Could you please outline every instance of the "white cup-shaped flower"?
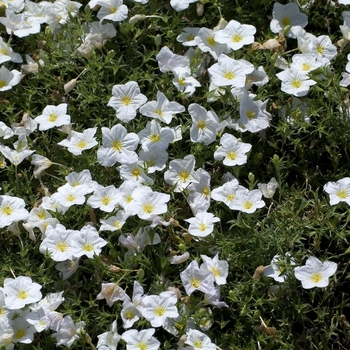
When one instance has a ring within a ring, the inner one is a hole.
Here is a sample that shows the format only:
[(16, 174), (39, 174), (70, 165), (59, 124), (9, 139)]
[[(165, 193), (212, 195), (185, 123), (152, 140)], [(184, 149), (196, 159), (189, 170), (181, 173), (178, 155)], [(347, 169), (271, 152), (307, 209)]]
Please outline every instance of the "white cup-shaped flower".
[(12, 278), (6, 278), (4, 282), (4, 286), (3, 291), (5, 294), (5, 305), (8, 309), (12, 310), (19, 309), (23, 307), (28, 304), (34, 303), (39, 301), (42, 297), (40, 290), (42, 287), (40, 284), (32, 282), (31, 278), (24, 276), (20, 276), (14, 279)]
[(329, 261), (322, 262), (315, 257), (309, 257), (306, 262), (304, 266), (294, 268), (295, 277), (302, 282), (303, 288), (308, 289), (315, 287), (324, 287), (328, 286), (329, 282), (329, 277), (336, 273), (337, 267), (337, 263)]

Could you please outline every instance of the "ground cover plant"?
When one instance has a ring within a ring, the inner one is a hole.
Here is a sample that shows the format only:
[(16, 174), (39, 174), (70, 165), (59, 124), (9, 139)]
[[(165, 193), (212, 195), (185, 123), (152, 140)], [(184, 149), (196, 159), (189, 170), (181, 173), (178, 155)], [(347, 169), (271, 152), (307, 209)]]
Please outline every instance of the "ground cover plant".
[(1, 1), (0, 6), (0, 188), (0, 349), (49, 349), (53, 348), (150, 350), (167, 349), (348, 349), (350, 345), (349, 283), (350, 125), (349, 95), (350, 75), (350, 1), (311, 1), (145, 0), (37, 1)]

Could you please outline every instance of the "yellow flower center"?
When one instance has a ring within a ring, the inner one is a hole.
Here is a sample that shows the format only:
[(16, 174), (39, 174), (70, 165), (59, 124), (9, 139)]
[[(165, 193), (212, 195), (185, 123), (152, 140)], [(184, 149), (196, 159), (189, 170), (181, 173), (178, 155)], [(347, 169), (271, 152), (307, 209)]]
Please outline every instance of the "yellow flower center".
[(209, 196), (210, 194), (210, 189), (207, 187), (206, 187), (202, 189), (202, 194), (206, 196)]
[(116, 221), (115, 220), (114, 225), (118, 230), (121, 226), (121, 225), (120, 221)]
[(236, 34), (232, 37), (232, 41), (236, 43), (241, 41), (243, 38), (240, 34)]
[(118, 140), (115, 140), (112, 144), (112, 148), (116, 151), (118, 152), (122, 150), (122, 142)]
[(147, 350), (148, 348), (147, 344), (144, 342), (139, 342), (136, 346), (138, 349), (143, 350)]
[(12, 214), (13, 213), (13, 209), (9, 206), (5, 206), (2, 210), (2, 212), (4, 215), (8, 215), (8, 216)]
[(49, 116), (48, 121), (51, 122), (55, 122), (58, 118), (58, 116), (56, 114), (52, 113), (50, 113)]
[(320, 273), (313, 273), (311, 277), (311, 281), (314, 283), (317, 283), (321, 281), (322, 277)]
[(198, 227), (201, 232), (202, 230), (202, 232), (206, 230), (207, 229), (207, 225), (208, 224), (203, 223), (199, 224), (199, 227)]
[(129, 310), (125, 312), (125, 318), (130, 320), (130, 319), (134, 318), (134, 313), (131, 311)]
[(140, 170), (138, 168), (134, 168), (131, 173), (133, 177), (134, 177), (138, 178), (141, 174)]
[(199, 288), (200, 284), (200, 280), (199, 280), (196, 278), (192, 278), (190, 281), (191, 286), (194, 288)]
[(122, 104), (124, 104), (126, 106), (130, 105), (131, 101), (131, 97), (127, 96), (123, 96), (121, 100)]
[(309, 71), (311, 69), (311, 65), (307, 63), (304, 62), (302, 65), (302, 70), (307, 71)]
[(158, 134), (154, 134), (150, 135), (150, 139), (152, 143), (153, 142), (155, 143), (159, 141), (160, 139), (160, 135)]
[(161, 117), (163, 117), (163, 112), (159, 109), (157, 109), (153, 112), (159, 115)]
[(231, 151), (227, 153), (227, 158), (230, 160), (235, 160), (237, 157), (237, 153), (235, 151)]
[(195, 36), (193, 34), (189, 34), (186, 39), (186, 41), (190, 41), (194, 40)]
[(42, 212), (38, 212), (37, 215), (38, 219), (43, 220), (46, 218), (46, 215), (44, 211), (40, 211)]
[(74, 201), (76, 198), (73, 194), (69, 194), (66, 198), (67, 201), (70, 202)]
[(294, 88), (300, 88), (302, 84), (301, 80), (299, 79), (295, 79), (291, 82), (291, 86)]
[(148, 204), (144, 204), (143, 207), (143, 211), (148, 214), (152, 213), (154, 209), (154, 206), (152, 204), (146, 203)]
[(213, 267), (212, 266), (211, 271), (215, 277), (219, 277), (220, 276), (220, 272), (218, 268), (217, 267)]
[(227, 201), (229, 201), (229, 202), (235, 199), (236, 197), (236, 195), (235, 194), (231, 194), (226, 196)]
[(26, 335), (26, 331), (23, 329), (18, 329), (14, 334), (14, 338), (16, 339), (20, 339), (24, 337)]
[(83, 250), (85, 251), (89, 251), (87, 252), (93, 251), (93, 245), (91, 243), (87, 243), (83, 246)]
[(290, 22), (290, 18), (286, 17), (283, 17), (281, 21), (281, 22), (283, 25), (285, 27), (289, 25), (290, 25), (291, 21)]
[(235, 74), (233, 72), (229, 71), (228, 71), (222, 76), (226, 79), (231, 80), (235, 78)]
[(68, 247), (66, 243), (64, 242), (61, 242), (57, 243), (56, 247), (58, 251), (63, 252), (65, 252), (66, 251)]
[(254, 111), (248, 111), (250, 110), (246, 111), (246, 115), (249, 120), (252, 120), (256, 114)]
[(203, 348), (203, 342), (201, 340), (197, 340), (193, 342), (194, 347), (197, 348)]
[(111, 199), (110, 198), (106, 196), (107, 197), (103, 197), (101, 200), (101, 203), (106, 206), (107, 205), (111, 202)]
[(0, 54), (5, 55), (7, 55), (7, 50), (4, 48), (0, 48)]
[(203, 120), (199, 120), (198, 123), (198, 127), (201, 131), (202, 130), (206, 128), (206, 122)]
[(125, 201), (128, 203), (130, 203), (133, 199), (131, 195), (129, 195), (125, 197)]
[(155, 315), (159, 317), (164, 315), (166, 311), (166, 309), (162, 306), (157, 306), (154, 310)]
[(6, 86), (7, 84), (8, 83), (4, 80), (0, 80), (0, 88), (2, 88)]
[(210, 46), (215, 46), (217, 44), (214, 38), (214, 36), (209, 36), (211, 37), (208, 37), (207, 41)]
[(188, 171), (186, 170), (182, 170), (179, 174), (179, 176), (180, 180), (184, 182), (188, 180), (190, 175)]
[(322, 55), (325, 49), (323, 46), (319, 45), (317, 48), (317, 52)]
[(28, 293), (24, 290), (22, 290), (18, 293), (17, 297), (20, 299), (24, 300), (28, 297)]
[(342, 199), (348, 198), (347, 197), (347, 193), (344, 189), (339, 191), (335, 194)]
[(251, 201), (247, 200), (244, 204), (243, 207), (248, 210), (252, 208), (253, 207), (253, 203)]
[(117, 7), (110, 7), (109, 9), (111, 14), (116, 12), (117, 11)]
[(87, 146), (87, 142), (84, 140), (79, 140), (76, 146), (81, 149), (83, 149)]
[(185, 85), (186, 81), (186, 78), (182, 77), (183, 78), (179, 78), (178, 81), (179, 85), (181, 86)]

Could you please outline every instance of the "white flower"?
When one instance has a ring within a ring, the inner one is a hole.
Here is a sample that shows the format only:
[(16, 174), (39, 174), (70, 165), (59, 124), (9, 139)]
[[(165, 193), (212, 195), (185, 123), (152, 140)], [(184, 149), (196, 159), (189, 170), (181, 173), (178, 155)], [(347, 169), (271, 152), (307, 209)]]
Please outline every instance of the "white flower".
[(219, 87), (226, 86), (230, 86), (238, 88), (244, 87), (246, 83), (246, 76), (254, 71), (254, 66), (249, 62), (243, 59), (237, 60), (231, 58), (225, 54), (221, 54), (218, 59), (218, 62), (210, 67), (208, 71), (210, 75), (210, 79), (212, 83)]
[(194, 171), (195, 161), (195, 157), (192, 155), (186, 155), (183, 160), (179, 159), (176, 159), (169, 162), (169, 169), (164, 174), (164, 178), (167, 183), (175, 186), (174, 192), (181, 192), (192, 182), (198, 182), (196, 174)]
[(126, 128), (122, 124), (118, 124), (109, 129), (102, 126), (102, 147), (98, 148), (97, 155), (98, 161), (101, 165), (106, 166), (113, 166), (117, 162), (123, 164), (127, 164), (137, 162), (138, 158), (137, 154), (134, 152), (138, 145), (139, 141), (139, 137), (134, 133), (128, 133)]
[(102, 250), (101, 248), (105, 246), (108, 242), (100, 237), (97, 231), (94, 227), (90, 225), (86, 225), (81, 229), (79, 234), (75, 235), (72, 240), (73, 254), (74, 257), (79, 257), (85, 254), (89, 258), (93, 258), (94, 254), (99, 255)]
[(67, 112), (67, 103), (63, 103), (57, 106), (51, 105), (46, 106), (43, 111), (42, 115), (39, 116), (34, 119), (39, 125), (39, 130), (44, 131), (54, 127), (70, 124), (71, 120), (70, 116), (66, 114)]
[(43, 254), (47, 252), (54, 261), (60, 261), (71, 260), (73, 257), (73, 247), (72, 243), (76, 235), (80, 235), (79, 231), (67, 230), (62, 224), (57, 224), (55, 228), (51, 226), (48, 226), (45, 232), (45, 237), (40, 245), (39, 250)]
[(124, 292), (124, 290), (115, 283), (102, 283), (101, 290), (101, 291), (96, 297), (97, 300), (106, 299), (107, 304), (111, 307), (115, 301), (122, 300), (122, 301), (129, 300), (130, 300), (129, 296)]
[(250, 144), (241, 142), (231, 134), (225, 133), (220, 140), (220, 146), (214, 153), (214, 159), (219, 160), (224, 159), (223, 164), (230, 166), (239, 165), (245, 164), (247, 161), (247, 157), (246, 153), (249, 152), (252, 146)]
[(270, 28), (273, 33), (279, 33), (280, 31), (284, 31), (285, 27), (288, 27), (289, 29), (285, 35), (292, 38), (295, 38), (295, 36), (290, 30), (291, 27), (295, 26), (299, 26), (303, 28), (307, 25), (308, 22), (306, 14), (301, 13), (297, 4), (298, 3), (289, 3), (285, 5), (276, 2), (273, 7), (273, 13), (272, 11), (273, 18), (270, 24)]
[(161, 72), (164, 73), (171, 71), (178, 67), (188, 67), (190, 63), (190, 60), (186, 57), (179, 55), (175, 54), (166, 46), (164, 46), (159, 52), (156, 57)]
[(17, 197), (13, 197), (6, 195), (0, 195), (0, 228), (11, 225), (13, 222), (17, 222), (22, 220), (26, 220), (29, 218), (29, 214), (25, 207), (25, 203), (23, 199)]
[(256, 32), (256, 28), (251, 25), (242, 24), (235, 20), (231, 20), (224, 29), (215, 32), (214, 37), (217, 42), (221, 44), (225, 44), (233, 50), (237, 50), (241, 48), (245, 45), (253, 44), (254, 40), (254, 35)]
[(261, 208), (265, 206), (265, 202), (261, 199), (262, 197), (262, 193), (259, 189), (248, 191), (250, 190), (245, 189), (243, 190), (239, 190), (237, 191), (235, 200), (233, 200), (229, 207), (233, 210), (238, 210), (247, 213), (251, 213), (255, 212), (258, 208)]
[(153, 216), (165, 213), (167, 210), (167, 203), (170, 199), (170, 195), (168, 194), (153, 191), (150, 187), (143, 186), (134, 191), (134, 202), (135, 210), (137, 210), (137, 214), (141, 219), (146, 220), (151, 220)]
[(228, 270), (229, 266), (227, 261), (223, 260), (219, 260), (219, 253), (218, 253), (213, 257), (215, 258), (211, 258), (205, 255), (201, 255), (201, 257), (204, 262), (200, 267), (202, 269), (210, 271), (213, 275), (215, 279), (215, 282), (219, 285), (226, 284), (226, 279), (228, 275)]
[(302, 282), (303, 288), (308, 289), (315, 287), (326, 287), (329, 283), (329, 277), (336, 273), (337, 268), (337, 264), (330, 261), (326, 261), (323, 263), (318, 259), (314, 257), (309, 257), (306, 262), (304, 266), (294, 268), (295, 277)]
[(96, 132), (97, 128), (98, 127), (94, 127), (94, 128), (85, 129), (82, 133), (74, 131), (71, 131), (71, 132), (67, 138), (56, 144), (69, 148), (68, 149), (68, 151), (75, 155), (79, 155), (83, 153), (81, 152), (84, 150), (90, 149), (98, 144), (95, 137), (94, 136)]
[(119, 342), (121, 338), (117, 331), (117, 322), (116, 320), (110, 325), (110, 329), (109, 331), (104, 333), (97, 336), (98, 337), (98, 341), (97, 348), (98, 349), (103, 346), (107, 346), (109, 350), (116, 350)]
[(348, 177), (344, 177), (346, 178), (341, 179), (336, 182), (329, 182), (324, 185), (324, 191), (328, 193), (330, 197), (330, 204), (333, 205), (337, 204), (340, 202), (345, 202), (350, 205), (350, 178)]
[(262, 193), (265, 198), (272, 198), (278, 186), (278, 184), (275, 178), (274, 177), (266, 184), (262, 183), (258, 183), (258, 188)]
[(0, 151), (5, 158), (7, 158), (10, 162), (16, 166), (20, 164), (23, 160), (36, 151), (27, 150), (26, 147), (21, 148), (20, 150), (12, 149), (6, 146), (0, 145)]
[(295, 96), (299, 97), (307, 95), (310, 86), (315, 85), (316, 81), (309, 79), (308, 75), (303, 72), (289, 68), (275, 75), (282, 81), (281, 89), (282, 91)]
[(166, 150), (170, 142), (174, 141), (174, 134), (169, 127), (161, 127), (157, 120), (153, 119), (151, 122), (147, 122), (146, 128), (142, 130), (138, 133), (138, 136), (142, 145), (142, 149), (151, 151), (155, 149)]
[(227, 45), (218, 43), (215, 39), (215, 33), (213, 30), (203, 27), (198, 31), (197, 37), (196, 35), (195, 40), (197, 44), (199, 49), (203, 52), (209, 52), (216, 61), (220, 55), (224, 53), (228, 53), (229, 49)]
[(21, 78), (21, 73), (18, 71), (14, 69), (10, 71), (4, 66), (3, 65), (0, 69), (0, 92), (12, 89), (12, 87), (16, 85), (20, 82)]
[(183, 285), (186, 291), (187, 295), (189, 295), (196, 290), (200, 290), (204, 293), (211, 293), (214, 289), (214, 277), (212, 273), (203, 269), (200, 269), (196, 260), (193, 260), (187, 267), (185, 270), (180, 273), (180, 277)]
[(188, 230), (188, 231), (192, 236), (201, 237), (205, 237), (212, 233), (214, 228), (214, 223), (220, 221), (219, 217), (215, 217), (212, 213), (203, 212), (199, 210), (195, 216), (195, 217), (190, 218), (185, 220), (186, 222), (190, 223)]
[(239, 113), (240, 111), (240, 118), (238, 121), (239, 125), (245, 129), (253, 133), (258, 132), (269, 127), (270, 117), (271, 119), (271, 114), (266, 111), (266, 107), (267, 101), (263, 102), (259, 100), (260, 101), (255, 101), (250, 97), (248, 93), (244, 93), (240, 102)]
[(123, 226), (130, 215), (124, 210), (119, 210), (116, 215), (112, 216), (105, 220), (101, 219), (100, 221), (102, 225), (100, 227), (100, 231), (112, 231), (120, 230)]
[(287, 254), (286, 252), (285, 257), (281, 258), (280, 254), (275, 255), (271, 261), (271, 264), (264, 269), (263, 275), (273, 278), (274, 278), (275, 281), (280, 282), (284, 282), (288, 276), (287, 275), (285, 269), (283, 265), (285, 265), (289, 263), (291, 265), (295, 265), (295, 261), (288, 252)]
[(148, 102), (142, 106), (139, 111), (143, 115), (153, 118), (157, 119), (167, 124), (169, 124), (175, 114), (181, 113), (185, 111), (185, 107), (175, 101), (169, 102), (164, 93), (157, 91), (157, 101), (152, 101)]
[(184, 67), (178, 67), (173, 69), (172, 71), (174, 75), (174, 80), (173, 78), (172, 82), (177, 89), (179, 91), (183, 92), (188, 96), (192, 96), (195, 91), (196, 87), (200, 87), (202, 85), (193, 77), (192, 77), (190, 68), (188, 66)]
[(160, 342), (153, 336), (155, 329), (151, 328), (149, 329), (145, 329), (138, 331), (134, 329), (126, 331), (122, 334), (122, 338), (126, 343), (126, 350), (158, 350), (160, 346)]
[(170, 4), (175, 11), (179, 12), (184, 10), (188, 8), (191, 3), (194, 3), (198, 1), (199, 0), (171, 0), (170, 3)]
[(216, 188), (212, 190), (211, 197), (214, 200), (223, 202), (228, 206), (230, 206), (233, 201), (236, 197), (236, 192), (237, 194), (238, 189), (244, 190), (245, 188), (239, 184), (237, 179), (233, 178), (233, 179), (227, 182), (223, 185)]
[(82, 321), (75, 324), (71, 317), (69, 316), (65, 316), (61, 322), (58, 331), (51, 336), (55, 338), (56, 338), (57, 343), (58, 347), (60, 345), (64, 345), (69, 348), (73, 343), (76, 339), (78, 339), (86, 324)]
[(217, 115), (213, 111), (208, 111), (203, 107), (198, 104), (194, 103), (189, 105), (188, 110), (191, 116), (192, 120), (192, 125), (190, 131), (190, 137), (192, 142), (199, 142), (203, 143), (207, 145), (215, 141), (216, 137), (216, 132), (219, 126), (219, 121)]
[(200, 29), (199, 27), (185, 27), (184, 29), (183, 27), (181, 34), (178, 35), (176, 39), (177, 41), (182, 43), (182, 45), (187, 46), (196, 46), (197, 44), (195, 40), (195, 36), (197, 36)]
[(123, 85), (114, 85), (112, 89), (112, 96), (109, 101), (107, 105), (115, 109), (117, 118), (126, 123), (130, 121), (136, 117), (136, 110), (147, 101), (147, 97), (140, 93), (140, 89), (137, 82), (134, 81), (130, 81)]
[(158, 327), (163, 326), (166, 318), (175, 318), (179, 316), (178, 310), (176, 306), (177, 300), (176, 294), (171, 291), (162, 292), (159, 296), (155, 295), (146, 296), (142, 299), (143, 305), (142, 316), (144, 317), (151, 323), (152, 327)]
[(86, 191), (84, 187), (80, 186), (73, 187), (67, 183), (67, 184), (64, 185), (58, 188), (57, 192), (53, 195), (55, 200), (65, 207), (68, 208), (73, 205), (80, 205), (84, 203), (85, 199)]
[(210, 338), (206, 335), (203, 333), (199, 331), (194, 329), (190, 329), (187, 333), (186, 332), (187, 336), (185, 343), (186, 344), (190, 345), (190, 347), (186, 347), (186, 349), (193, 350), (216, 350), (217, 348), (215, 344), (211, 342)]
[(117, 198), (118, 190), (114, 187), (116, 186), (112, 185), (105, 187), (101, 185), (97, 185), (94, 190), (94, 191), (93, 195), (88, 198), (87, 204), (91, 206), (93, 208), (98, 208), (103, 211), (106, 212), (112, 212), (117, 204), (118, 204), (118, 196)]
[(116, 22), (120, 22), (127, 18), (128, 12), (128, 6), (124, 5), (122, 0), (98, 0), (97, 2), (101, 7), (98, 13), (97, 12), (97, 17), (99, 18), (101, 23), (105, 20), (110, 20)]
[(32, 282), (31, 278), (24, 276), (20, 276), (14, 279), (12, 278), (5, 278), (4, 283), (3, 291), (5, 294), (5, 306), (11, 310), (20, 309), (28, 304), (34, 303), (39, 301), (42, 297), (40, 290), (42, 287), (40, 284)]

